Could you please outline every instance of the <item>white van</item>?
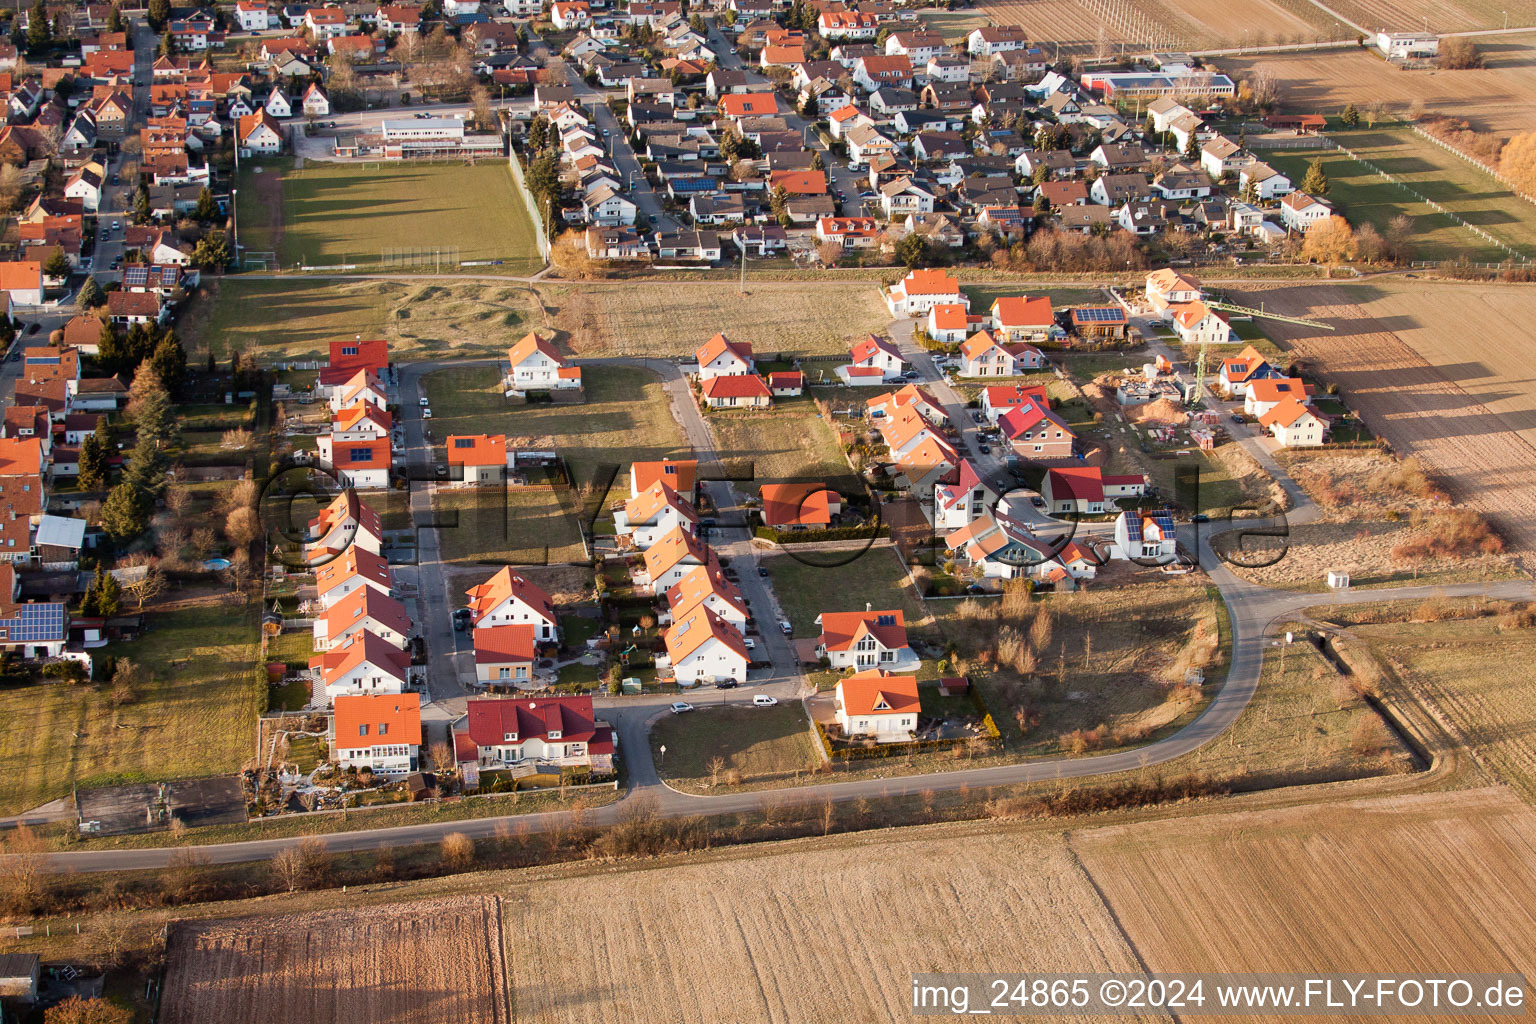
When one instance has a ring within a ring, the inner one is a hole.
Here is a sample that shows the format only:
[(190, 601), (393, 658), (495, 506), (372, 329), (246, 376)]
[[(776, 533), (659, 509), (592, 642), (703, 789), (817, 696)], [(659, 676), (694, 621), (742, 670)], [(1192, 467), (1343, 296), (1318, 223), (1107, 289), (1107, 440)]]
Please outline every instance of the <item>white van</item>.
[(763, 694), (758, 694), (753, 697), (753, 705), (757, 707), (767, 707), (776, 706), (778, 703), (777, 699), (771, 696)]

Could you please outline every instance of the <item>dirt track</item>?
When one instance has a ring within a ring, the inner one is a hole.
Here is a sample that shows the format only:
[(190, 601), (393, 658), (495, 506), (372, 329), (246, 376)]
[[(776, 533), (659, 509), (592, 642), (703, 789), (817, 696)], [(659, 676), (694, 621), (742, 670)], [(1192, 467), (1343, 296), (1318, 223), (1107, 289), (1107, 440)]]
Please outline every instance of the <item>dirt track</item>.
[[(1231, 293), (1236, 302), (1327, 321), (1337, 327), (1334, 333), (1269, 321), (1264, 328), (1329, 381), (1336, 382), (1373, 431), (1390, 441), (1401, 455), (1416, 455), (1428, 470), (1445, 482), (1455, 499), (1481, 512), (1504, 534), (1513, 555), (1536, 555), (1536, 448), (1509, 423), (1472, 396), (1356, 301), (1364, 296), (1344, 287), (1309, 284)], [(1434, 321), (1445, 337), (1460, 338), (1480, 327), (1450, 317)], [(1505, 386), (1528, 390), (1528, 372), (1517, 377), (1502, 375)], [(1479, 366), (1479, 374), (1500, 377), (1498, 367)], [(1452, 364), (1445, 369), (1452, 375), (1459, 369)]]

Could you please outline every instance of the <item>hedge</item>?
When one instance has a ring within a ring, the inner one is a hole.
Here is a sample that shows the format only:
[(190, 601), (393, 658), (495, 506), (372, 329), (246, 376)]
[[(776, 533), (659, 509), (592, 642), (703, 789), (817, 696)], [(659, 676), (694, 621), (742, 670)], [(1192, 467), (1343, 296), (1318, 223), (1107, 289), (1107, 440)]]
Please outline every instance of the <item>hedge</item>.
[[(916, 740), (897, 743), (884, 743), (869, 747), (848, 747), (834, 748), (823, 724), (817, 721), (816, 726), (824, 748), (829, 758), (840, 760), (846, 763), (854, 760), (881, 759), (935, 750), (951, 750), (958, 743), (968, 741), (956, 739)], [(1001, 748), (1000, 735), (988, 714), (984, 723), (990, 726), (990, 733), (986, 740), (991, 749)]]
[(754, 531), (755, 537), (781, 544), (790, 544), (853, 539), (868, 539), (879, 538), (887, 533), (885, 525), (866, 524), (859, 526), (839, 527), (821, 530), (792, 531), (763, 526), (756, 527)]

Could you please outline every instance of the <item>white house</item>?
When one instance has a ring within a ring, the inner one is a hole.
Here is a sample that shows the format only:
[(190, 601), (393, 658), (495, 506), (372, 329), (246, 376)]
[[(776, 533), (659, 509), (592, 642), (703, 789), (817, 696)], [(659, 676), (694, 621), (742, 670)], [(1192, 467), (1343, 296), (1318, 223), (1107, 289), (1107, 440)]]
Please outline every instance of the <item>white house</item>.
[(912, 269), (907, 276), (888, 291), (886, 297), (888, 309), (893, 316), (915, 316), (927, 314), (932, 307), (939, 304), (959, 304), (969, 310), (970, 298), (961, 290), (958, 280), (942, 269)]
[(353, 545), (376, 555), (380, 553), (382, 546), (382, 528), (378, 515), (358, 497), (356, 490), (348, 489), (337, 495), (334, 500), (306, 525), (304, 551), (306, 564), (321, 565), (343, 554)]
[(1281, 223), (1288, 229), (1304, 234), (1312, 224), (1325, 220), (1333, 214), (1333, 207), (1327, 200), (1314, 197), (1304, 192), (1294, 191), (1282, 197), (1279, 207)]
[(1326, 425), (1316, 414), (1313, 409), (1295, 398), (1289, 397), (1271, 408), (1259, 417), (1259, 424), (1271, 433), (1283, 447), (1317, 446), (1323, 444)]
[(237, 127), (237, 143), (241, 156), (259, 156), (276, 155), (282, 151), (283, 143), (282, 127), (274, 115), (264, 108), (254, 113), (240, 118)]
[(661, 597), (699, 565), (714, 569), (717, 563), (714, 554), (705, 543), (692, 532), (677, 527), (655, 540), (644, 551), (642, 563), (635, 573), (637, 582), (649, 588), (653, 596)]
[(477, 763), (484, 768), (502, 768), (531, 762), (562, 766), (590, 766), (594, 772), (611, 772), (614, 744), (611, 726), (596, 721), (591, 696), (539, 696), (533, 699), (502, 697), (472, 697), (467, 702), (465, 718), (455, 725), (454, 742), (458, 761)]
[(304, 93), (302, 101), (302, 112), (305, 117), (310, 118), (328, 117), (331, 112), (331, 105), (327, 96), (317, 83), (311, 83)]
[(339, 646), (351, 636), (361, 631), (371, 632), (394, 647), (404, 650), (409, 643), (411, 624), (400, 601), (368, 587), (355, 590), (339, 600), (314, 620), (313, 631), (316, 650), (327, 651)]
[(1000, 377), (1015, 376), (1024, 370), (1037, 369), (1043, 365), (1044, 358), (1039, 349), (1026, 345), (1016, 347), (1004, 346), (992, 331), (982, 330), (966, 339), (960, 349), (961, 364), (959, 375), (966, 377)]
[(581, 369), (562, 357), (552, 344), (543, 340), (535, 332), (530, 332), (508, 351), (508, 372), (503, 381), (503, 388), (518, 392), (532, 390), (565, 390), (582, 388)]
[(722, 333), (718, 333), (697, 350), (696, 357), (699, 367), (699, 377), (702, 382), (718, 376), (749, 375), (756, 372), (751, 343), (733, 342)]
[(851, 376), (864, 376), (863, 374), (846, 375), (841, 371), (850, 368), (874, 372), (870, 374), (877, 381), (900, 377), (907, 367), (896, 344), (891, 339), (871, 334), (851, 347), (849, 367), (839, 367), (839, 375), (846, 381)]
[(969, 336), (972, 327), (980, 323), (979, 317), (973, 320), (965, 306), (960, 304), (937, 304), (930, 308), (926, 327), (929, 337), (944, 344), (952, 344), (962, 342)]
[(1218, 179), (1225, 173), (1237, 171), (1251, 161), (1246, 157), (1241, 147), (1234, 141), (1222, 135), (1218, 135), (1204, 143), (1201, 149), (1201, 167), (1214, 179)]
[(1175, 560), (1177, 549), (1176, 528), (1170, 513), (1165, 510), (1121, 512), (1114, 522), (1114, 544), (1111, 549), (1111, 557), (1132, 560), (1147, 564), (1170, 564)]
[(1431, 59), (1438, 54), (1439, 39), (1438, 35), (1427, 33), (1401, 32), (1389, 32), (1384, 30), (1377, 32), (1373, 39), (1374, 46), (1385, 56), (1391, 59)]
[(901, 610), (867, 610), (863, 612), (824, 612), (814, 620), (821, 629), (816, 648), (817, 658), (826, 657), (831, 668), (839, 669), (854, 668), (860, 670), (877, 667), (897, 671), (916, 671), (921, 661), (910, 647)]
[(638, 206), (611, 183), (603, 182), (595, 185), (584, 197), (583, 205), (587, 219), (590, 223), (606, 226), (631, 225), (635, 223), (638, 211)]
[(1097, 466), (1050, 468), (1043, 479), (1040, 493), (1051, 513), (1100, 513), (1114, 509), (1116, 500), (1122, 498), (1139, 498), (1146, 492), (1146, 478), (1141, 475), (1107, 475)]
[(680, 685), (690, 686), (695, 684), (745, 680), (750, 659), (743, 639), (736, 629), (705, 606), (700, 605), (673, 623), (664, 633), (667, 661)]
[(691, 505), (663, 482), (659, 481), (646, 490), (630, 498), (613, 516), (616, 536), (630, 538), (635, 549), (646, 550), (677, 528), (691, 534), (697, 532), (698, 517)]
[(590, 5), (584, 0), (558, 0), (550, 7), (551, 22), (557, 30), (564, 31), (583, 27), (591, 23)]
[(392, 581), (387, 560), (380, 555), (352, 545), (342, 556), (319, 567), (315, 572), (317, 596), (321, 608), (326, 610), (348, 595), (365, 587), (371, 588), (384, 596), (392, 596)]
[(1170, 316), (1169, 323), (1183, 344), (1192, 345), (1205, 344), (1234, 344), (1241, 340), (1223, 312), (1209, 308), (1202, 300), (1169, 307)]
[(932, 524), (935, 530), (944, 531), (964, 528), (984, 513), (1000, 498), (995, 489), (983, 479), (970, 460), (966, 459), (959, 464), (952, 480), (936, 484), (933, 491)]
[(274, 118), (283, 119), (291, 117), (293, 113), (291, 102), (279, 86), (274, 86), (263, 105), (263, 109)]
[(851, 737), (872, 737), (881, 743), (910, 741), (915, 734), (920, 707), (916, 677), (889, 675), (879, 668), (873, 668), (842, 679), (836, 684), (834, 700), (835, 719), (845, 735)]
[(1293, 399), (1305, 403), (1307, 399), (1307, 391), (1302, 378), (1276, 376), (1249, 381), (1244, 396), (1244, 412), (1249, 416), (1261, 417), (1271, 409), (1289, 399)]
[(418, 770), (421, 740), (420, 697), (413, 694), (339, 696), (334, 703), (334, 714), (328, 725), (327, 744), (332, 753), (332, 759), (342, 768), (368, 768), (374, 775), (401, 776)]
[(705, 607), (745, 636), (750, 613), (747, 605), (737, 586), (720, 571), (704, 566), (695, 566), (665, 593), (668, 604), (667, 618), (672, 622), (684, 618), (698, 607)]
[(388, 439), (360, 441), (341, 441), (328, 434), (317, 438), (317, 449), (320, 460), (331, 469), (345, 486), (368, 490), (384, 489), (389, 486), (391, 463), (391, 445)]
[(269, 10), (265, 0), (238, 0), (235, 7), (236, 18), (242, 31), (251, 32), (257, 32), (266, 31), (269, 27)]
[(546, 591), (509, 566), (502, 568), (485, 583), (466, 591), (473, 624), (477, 628), (511, 624), (528, 624), (534, 627), (541, 642), (552, 642), (558, 640), (558, 622), (552, 601)]
[(67, 198), (80, 200), (84, 212), (93, 213), (97, 211), (100, 203), (102, 179), (96, 168), (100, 166), (92, 164), (77, 170), (71, 177), (65, 187), (64, 194)]
[(309, 661), (311, 672), (323, 684), (324, 692), (332, 701), (344, 694), (400, 694), (410, 685), (410, 654), (366, 629), (361, 629), (350, 634)]
[(1027, 49), (1029, 45), (1028, 34), (1021, 26), (989, 26), (972, 30), (967, 37), (967, 52), (974, 56), (988, 58), (1007, 51)]
[(1021, 342), (1039, 344), (1049, 340), (1055, 325), (1053, 306), (1049, 296), (1005, 296), (995, 299), (991, 309), (993, 333), (999, 342), (1006, 344)]
[(476, 680), (485, 685), (515, 685), (532, 681), (538, 643), (535, 627), (529, 623), (482, 627), (473, 631), (474, 656)]
[(1250, 183), (1253, 184), (1257, 198), (1262, 201), (1266, 201), (1276, 199), (1291, 191), (1293, 187), (1290, 178), (1267, 164), (1256, 161), (1243, 166), (1239, 172), (1239, 183), (1240, 191), (1246, 191)]

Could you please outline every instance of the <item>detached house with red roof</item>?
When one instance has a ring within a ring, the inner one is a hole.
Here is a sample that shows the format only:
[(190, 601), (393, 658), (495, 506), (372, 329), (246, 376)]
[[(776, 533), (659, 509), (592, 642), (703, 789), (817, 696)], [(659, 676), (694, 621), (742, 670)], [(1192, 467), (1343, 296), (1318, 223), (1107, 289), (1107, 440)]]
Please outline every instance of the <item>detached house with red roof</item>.
[(1282, 375), (1251, 345), (1245, 347), (1238, 356), (1227, 357), (1223, 360), (1218, 377), (1218, 384), (1229, 397), (1246, 398), (1249, 386), (1255, 381), (1274, 378)]
[(508, 350), (508, 372), (503, 381), (503, 387), (514, 394), (523, 394), (531, 390), (582, 390), (581, 370), (560, 355), (552, 343), (543, 340), (535, 333), (530, 332)]
[(596, 720), (590, 696), (561, 696), (530, 699), (515, 697), (477, 697), (468, 699), (466, 717), (454, 725), (457, 760), (489, 769), (504, 768), (532, 763), (554, 766), (590, 766), (594, 773), (611, 773), (614, 742), (611, 727)]
[(943, 344), (954, 344), (962, 342), (983, 322), (983, 317), (972, 316), (964, 305), (958, 304), (941, 303), (933, 306), (930, 310), (926, 327), (929, 337)]
[(1028, 385), (1013, 384), (983, 387), (980, 401), (983, 417), (989, 423), (995, 426), (1000, 416), (1009, 411), (1020, 406), (1033, 403), (1049, 408), (1050, 404), (1047, 387), (1043, 385)]
[(544, 590), (509, 566), (502, 568), (485, 583), (466, 591), (474, 628), (479, 629), (508, 624), (532, 624), (541, 643), (558, 641), (558, 623), (552, 600)]
[(1028, 401), (1012, 408), (998, 416), (997, 425), (1015, 451), (1022, 459), (1038, 461), (1072, 458), (1076, 437), (1070, 427), (1042, 401)]
[(866, 413), (872, 421), (895, 416), (900, 410), (910, 408), (931, 424), (937, 426), (945, 426), (951, 421), (939, 401), (928, 391), (914, 383), (909, 383), (896, 391), (883, 394), (866, 401)]
[(320, 370), (318, 382), (320, 387), (327, 390), (352, 381), (359, 370), (370, 371), (379, 381), (389, 381), (390, 377), (390, 364), (387, 340), (356, 338), (358, 339), (329, 342), (329, 365)]
[(1029, 344), (1006, 344), (991, 330), (981, 330), (967, 339), (960, 347), (961, 366), (959, 374), (966, 377), (1000, 377), (1015, 376), (1021, 372), (1041, 369), (1045, 364), (1043, 352)]
[(402, 776), (418, 770), (422, 737), (419, 695), (414, 694), (338, 696), (334, 704), (334, 714), (328, 726), (327, 741), (335, 762), (342, 768), (366, 768), (376, 775)]
[(317, 439), (317, 448), (321, 461), (330, 467), (340, 482), (346, 487), (367, 490), (379, 490), (388, 488), (391, 468), (391, 445), (387, 438), (365, 441), (338, 440), (328, 434)]
[(1251, 416), (1261, 417), (1272, 408), (1289, 398), (1298, 400), (1305, 404), (1308, 398), (1308, 391), (1303, 379), (1277, 376), (1251, 381), (1246, 391), (1244, 401), (1244, 413)]
[(847, 384), (865, 383), (876, 383), (900, 378), (908, 367), (895, 343), (890, 339), (871, 334), (851, 347), (850, 363), (837, 368), (834, 373)]
[(1050, 298), (1046, 296), (1029, 297), (1025, 296), (1013, 296), (996, 298), (990, 309), (993, 332), (997, 339), (1004, 344), (1023, 343), (1039, 344), (1048, 341), (1055, 326), (1054, 314)]
[(881, 743), (910, 741), (914, 737), (921, 708), (916, 677), (891, 675), (877, 667), (842, 679), (836, 685), (834, 698), (835, 720), (847, 738), (870, 737)]
[(761, 515), (764, 525), (777, 530), (796, 530), (827, 529), (841, 512), (841, 495), (819, 483), (795, 483), (762, 484), (761, 491)]
[(1107, 475), (1097, 466), (1056, 468), (1048, 470), (1041, 486), (1041, 495), (1051, 513), (1095, 514), (1115, 510), (1117, 499), (1138, 499), (1146, 493), (1146, 478), (1142, 475)]
[(756, 371), (751, 343), (730, 341), (723, 333), (717, 333), (696, 351), (696, 357), (699, 367), (698, 375), (702, 382), (718, 376), (754, 375)]
[(721, 375), (703, 379), (700, 393), (706, 407), (714, 409), (729, 408), (766, 408), (772, 405), (772, 394), (764, 380), (755, 374), (745, 375)]
[(745, 682), (750, 659), (744, 641), (736, 628), (702, 604), (673, 622), (663, 633), (666, 650), (666, 663), (678, 683), (686, 686), (727, 681)]
[(831, 668), (861, 670), (877, 667), (896, 670), (915, 671), (921, 660), (912, 650), (908, 642), (903, 613), (899, 610), (867, 610), (863, 612), (824, 612), (814, 620), (821, 631), (816, 647), (817, 658), (826, 657)]
[(969, 309), (970, 299), (961, 289), (958, 280), (941, 269), (915, 269), (888, 291), (886, 297), (888, 308), (893, 316), (912, 316), (925, 315), (934, 306), (940, 304), (959, 304)]
[(630, 480), (631, 496), (638, 495), (658, 482), (663, 482), (683, 498), (691, 503), (696, 499), (696, 488), (697, 460), (659, 460), (634, 462), (630, 465)]
[(1272, 434), (1282, 447), (1304, 447), (1322, 445), (1328, 424), (1311, 406), (1294, 397), (1286, 397), (1259, 416), (1259, 425)]
[(646, 490), (631, 498), (614, 514), (615, 534), (620, 537), (628, 537), (636, 550), (644, 551), (677, 528), (691, 534), (697, 533), (698, 517), (692, 505), (664, 482), (658, 480)]
[(333, 444), (344, 442), (390, 440), (392, 425), (392, 416), (388, 411), (369, 404), (358, 404), (333, 415), (331, 438)]
[(511, 462), (505, 435), (451, 435), (446, 440), (446, 458), (451, 480), (469, 485), (504, 485)]
[(951, 530), (964, 528), (994, 505), (999, 497), (997, 491), (983, 478), (969, 459), (963, 459), (951, 477), (934, 486), (932, 510), (932, 524), (935, 530)]

